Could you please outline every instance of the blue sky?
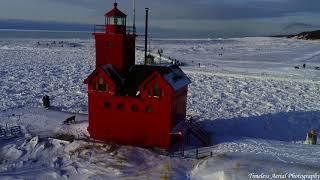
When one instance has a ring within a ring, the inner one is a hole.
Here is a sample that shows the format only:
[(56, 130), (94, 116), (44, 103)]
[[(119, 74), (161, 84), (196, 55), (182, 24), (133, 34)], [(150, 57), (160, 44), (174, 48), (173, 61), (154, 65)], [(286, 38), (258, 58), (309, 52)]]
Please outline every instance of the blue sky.
[[(136, 0), (137, 6), (137, 22), (138, 26), (143, 26), (144, 12), (144, 7), (149, 7), (151, 20), (150, 25), (156, 33), (163, 32), (170, 32), (194, 35), (209, 36), (224, 36), (263, 35), (280, 34), (298, 32), (306, 30), (320, 29), (320, 0), (159, 0), (155, 1), (147, 0)], [(10, 19), (49, 22), (77, 23), (86, 24), (100, 24), (104, 22), (103, 15), (106, 11), (110, 10), (114, 1), (110, 0), (9, 0), (0, 0), (0, 20), (6, 20)], [(130, 23), (132, 11), (132, 0), (118, 0), (119, 8), (128, 14)]]

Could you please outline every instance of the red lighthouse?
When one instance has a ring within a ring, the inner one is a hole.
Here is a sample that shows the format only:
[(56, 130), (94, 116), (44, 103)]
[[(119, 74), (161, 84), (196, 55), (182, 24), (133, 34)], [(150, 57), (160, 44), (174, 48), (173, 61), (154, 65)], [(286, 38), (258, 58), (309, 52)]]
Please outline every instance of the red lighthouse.
[(116, 2), (113, 9), (109, 12), (105, 14), (105, 25), (96, 27), (103, 31), (93, 33), (96, 41), (96, 68), (84, 82), (88, 87), (88, 99), (89, 125), (88, 130), (92, 138), (108, 142), (146, 147), (156, 147), (169, 149), (175, 139), (177, 134), (183, 136), (179, 130), (178, 125), (185, 121), (186, 113), (186, 107), (189, 79), (177, 65), (155, 66), (135, 65), (135, 29), (126, 27), (126, 15), (117, 8)]
[(105, 32), (95, 32), (94, 34), (96, 42), (96, 63), (97, 67), (101, 65), (112, 64), (115, 69), (121, 74), (126, 74), (131, 66), (135, 65), (135, 31), (133, 28), (127, 29), (126, 22), (126, 15), (117, 8), (117, 3), (114, 3), (114, 7), (112, 10), (105, 14), (105, 25), (101, 26), (96, 26), (102, 28)]

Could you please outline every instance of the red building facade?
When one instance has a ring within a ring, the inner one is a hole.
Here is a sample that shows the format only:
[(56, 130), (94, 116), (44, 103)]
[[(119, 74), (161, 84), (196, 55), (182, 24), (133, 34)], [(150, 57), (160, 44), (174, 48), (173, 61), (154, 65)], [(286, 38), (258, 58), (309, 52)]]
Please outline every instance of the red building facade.
[(172, 130), (180, 123), (184, 121), (186, 116), (186, 107), (189, 79), (178, 66), (173, 65), (157, 66), (135, 65), (135, 30), (129, 31), (126, 25), (126, 15), (117, 8), (117, 4), (115, 2), (113, 10), (105, 14), (105, 25), (101, 26), (103, 31), (93, 33), (96, 41), (96, 68), (84, 82), (88, 87), (88, 99), (89, 125), (88, 130), (92, 138), (108, 142), (145, 147), (156, 147), (166, 149), (170, 149), (173, 140), (177, 132)]

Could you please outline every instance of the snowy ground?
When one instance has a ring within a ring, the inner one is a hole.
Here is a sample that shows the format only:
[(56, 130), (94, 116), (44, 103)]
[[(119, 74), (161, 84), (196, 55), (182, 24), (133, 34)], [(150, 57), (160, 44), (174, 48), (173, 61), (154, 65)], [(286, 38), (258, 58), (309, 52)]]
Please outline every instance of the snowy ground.
[[(25, 136), (15, 139), (2, 139), (0, 145), (0, 179), (124, 179), (188, 179), (248, 179), (250, 174), (261, 174), (270, 175), (274, 174), (309, 175), (320, 174), (320, 146), (312, 146), (303, 144), (307, 132), (311, 127), (320, 130), (320, 94), (320, 71), (314, 68), (320, 66), (320, 42), (277, 38), (241, 38), (235, 39), (201, 40), (154, 40), (152, 47), (155, 51), (162, 48), (166, 57), (170, 56), (187, 64), (183, 69), (193, 81), (188, 94), (188, 115), (195, 117), (204, 128), (211, 133), (213, 146), (200, 151), (213, 152), (213, 157), (200, 160), (170, 158), (145, 149), (88, 142), (81, 140), (70, 142), (56, 139), (58, 135), (71, 134), (80, 139), (88, 135), (86, 131), (87, 119), (85, 114), (87, 109), (86, 87), (81, 83), (95, 67), (94, 44), (92, 40), (55, 40), (56, 42), (64, 41), (62, 48), (58, 43), (52, 44), (54, 40), (39, 40), (34, 39), (14, 40), (0, 40), (0, 117), (2, 126), (22, 125)], [(52, 98), (53, 111), (41, 109), (41, 99), (46, 94)], [(63, 125), (62, 121), (68, 116), (80, 113), (85, 113), (77, 116), (77, 124), (71, 126)], [(137, 58), (141, 60), (144, 53), (137, 51)], [(302, 68), (303, 63), (307, 63), (307, 69)], [(142, 46), (138, 41), (138, 50)], [(193, 149), (186, 153), (193, 153)], [(299, 66), (300, 70), (293, 67)], [(38, 40), (41, 45), (37, 45)]]

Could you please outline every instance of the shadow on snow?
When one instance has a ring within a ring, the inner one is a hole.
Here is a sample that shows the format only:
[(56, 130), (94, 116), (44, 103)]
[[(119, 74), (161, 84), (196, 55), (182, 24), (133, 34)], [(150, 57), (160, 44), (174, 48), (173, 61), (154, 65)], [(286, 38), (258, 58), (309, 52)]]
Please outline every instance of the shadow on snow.
[(225, 141), (232, 141), (236, 139), (241, 139), (246, 137), (253, 138), (271, 140), (285, 141), (289, 142), (296, 141), (304, 141), (307, 133), (311, 128), (320, 129), (320, 112), (315, 111), (311, 112), (282, 112), (274, 114), (267, 114), (259, 116), (246, 117), (242, 117), (230, 119), (204, 120), (198, 123), (203, 127), (212, 135), (212, 139), (214, 144), (221, 143)]

